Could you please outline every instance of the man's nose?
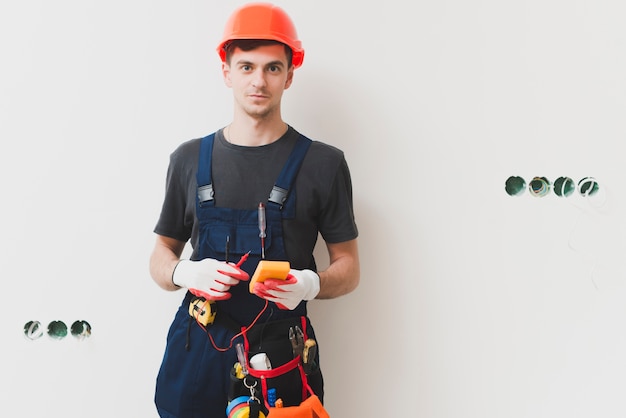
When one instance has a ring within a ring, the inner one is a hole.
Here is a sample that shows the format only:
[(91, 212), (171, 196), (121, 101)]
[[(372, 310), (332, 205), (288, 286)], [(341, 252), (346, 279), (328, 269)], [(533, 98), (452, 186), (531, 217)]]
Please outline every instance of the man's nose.
[(261, 69), (258, 70), (253, 73), (252, 84), (252, 85), (257, 88), (265, 86), (266, 82), (265, 76), (265, 72)]

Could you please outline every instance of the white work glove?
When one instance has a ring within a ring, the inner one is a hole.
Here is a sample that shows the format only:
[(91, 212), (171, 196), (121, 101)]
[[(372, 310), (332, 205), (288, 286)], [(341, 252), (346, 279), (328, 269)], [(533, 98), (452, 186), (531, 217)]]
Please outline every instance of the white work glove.
[(258, 282), (254, 284), (253, 293), (260, 297), (275, 303), (282, 309), (294, 310), (303, 300), (308, 301), (314, 299), (320, 291), (320, 279), (317, 273), (310, 270), (297, 270), (291, 269), (286, 279), (267, 279), (262, 282)]
[(196, 296), (203, 297), (208, 300), (225, 300), (231, 297), (229, 291), (230, 287), (236, 285), (242, 280), (249, 280), (249, 275), (234, 265), (210, 258), (206, 258), (198, 261), (194, 261), (185, 259), (179, 261), (173, 272), (172, 280), (175, 285), (189, 289), (190, 292)]

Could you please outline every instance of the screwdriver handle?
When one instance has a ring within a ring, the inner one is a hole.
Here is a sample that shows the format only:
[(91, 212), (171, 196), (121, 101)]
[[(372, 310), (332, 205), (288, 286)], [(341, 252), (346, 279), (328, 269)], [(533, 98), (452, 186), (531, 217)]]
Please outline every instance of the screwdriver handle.
[(266, 236), (266, 220), (265, 207), (264, 203), (260, 202), (258, 208), (258, 218), (259, 232), (260, 230), (259, 237), (261, 238), (265, 238)]

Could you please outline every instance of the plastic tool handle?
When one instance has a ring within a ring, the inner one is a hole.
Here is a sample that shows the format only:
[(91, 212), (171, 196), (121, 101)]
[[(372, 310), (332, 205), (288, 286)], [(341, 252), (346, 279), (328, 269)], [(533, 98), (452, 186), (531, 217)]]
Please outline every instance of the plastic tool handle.
[(259, 232), (260, 230), (259, 237), (261, 238), (265, 238), (266, 236), (266, 220), (265, 209), (265, 205), (261, 202), (258, 207), (258, 216)]
[(259, 232), (260, 230), (259, 236), (261, 240), (261, 255), (262, 259), (265, 259), (265, 249), (266, 227), (266, 220), (265, 205), (260, 201), (258, 208), (258, 216)]

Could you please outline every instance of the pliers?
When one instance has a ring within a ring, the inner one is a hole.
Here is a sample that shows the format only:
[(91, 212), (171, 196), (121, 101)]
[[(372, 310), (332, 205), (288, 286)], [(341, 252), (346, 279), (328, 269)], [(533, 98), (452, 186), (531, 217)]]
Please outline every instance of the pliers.
[(289, 327), (289, 339), (291, 343), (293, 355), (294, 359), (299, 356), (302, 358), (304, 349), (304, 335), (300, 327), (296, 325), (295, 327)]

